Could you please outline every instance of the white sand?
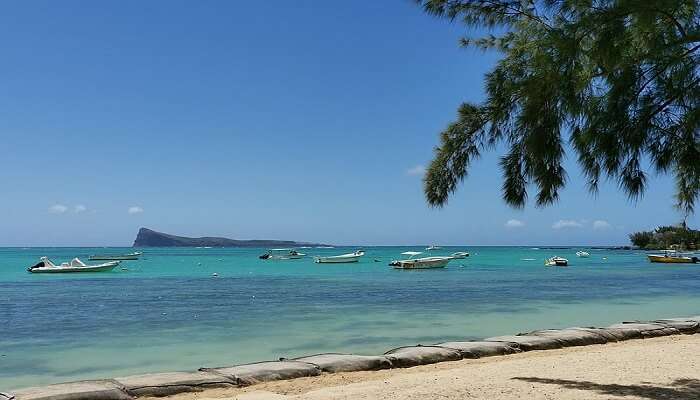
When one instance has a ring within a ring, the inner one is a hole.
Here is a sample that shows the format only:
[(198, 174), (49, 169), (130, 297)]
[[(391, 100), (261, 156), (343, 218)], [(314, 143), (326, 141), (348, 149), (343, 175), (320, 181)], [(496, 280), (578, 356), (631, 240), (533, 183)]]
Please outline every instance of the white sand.
[(170, 400), (234, 399), (238, 400), (357, 399), (390, 399), (395, 400), (422, 399), (515, 399), (519, 400), (540, 399), (626, 399), (700, 399), (700, 335), (676, 336), (557, 350), (531, 352), (514, 355), (443, 363), (419, 367), (369, 372), (326, 374), (316, 377), (267, 383), (239, 389), (214, 389), (199, 393), (172, 396)]

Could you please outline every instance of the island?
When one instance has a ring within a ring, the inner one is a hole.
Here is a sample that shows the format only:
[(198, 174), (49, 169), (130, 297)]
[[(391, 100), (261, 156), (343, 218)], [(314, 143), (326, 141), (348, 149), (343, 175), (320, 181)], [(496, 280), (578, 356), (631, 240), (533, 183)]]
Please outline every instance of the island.
[(132, 247), (246, 247), (250, 248), (255, 247), (299, 247), (308, 246), (312, 247), (321, 246), (330, 246), (324, 244), (300, 242), (283, 240), (238, 240), (219, 237), (205, 237), (193, 238), (168, 234), (141, 227), (139, 230)]

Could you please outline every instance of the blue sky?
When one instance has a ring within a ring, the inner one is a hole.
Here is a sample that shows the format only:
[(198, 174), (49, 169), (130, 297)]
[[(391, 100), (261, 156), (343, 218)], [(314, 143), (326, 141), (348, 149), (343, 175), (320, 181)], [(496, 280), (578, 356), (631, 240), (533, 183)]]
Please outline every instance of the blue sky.
[[(421, 168), (429, 162), (440, 130), (453, 119), (457, 106), (464, 101), (479, 101), (483, 96), (483, 73), (493, 65), (498, 55), (459, 48), (456, 40), (468, 31), (424, 14), (409, 0), (390, 0), (378, 2), (302, 1), (233, 2), (229, 1), (13, 2), (4, 4), (0, 24), (3, 60), (0, 64), (0, 246), (130, 245), (140, 226), (183, 235), (218, 235), (236, 238), (273, 238), (349, 244), (471, 244), (475, 245), (554, 244), (626, 244), (628, 232), (679, 221), (680, 216), (672, 207), (673, 181), (668, 177), (651, 177), (649, 193), (638, 203), (629, 202), (613, 183), (604, 185), (599, 196), (588, 195), (572, 155), (567, 162), (570, 181), (558, 205), (541, 210), (530, 204), (523, 210), (510, 209), (501, 200), (497, 152), (484, 157), (445, 209), (430, 209), (422, 197)], [(697, 215), (688, 221), (697, 227)]]

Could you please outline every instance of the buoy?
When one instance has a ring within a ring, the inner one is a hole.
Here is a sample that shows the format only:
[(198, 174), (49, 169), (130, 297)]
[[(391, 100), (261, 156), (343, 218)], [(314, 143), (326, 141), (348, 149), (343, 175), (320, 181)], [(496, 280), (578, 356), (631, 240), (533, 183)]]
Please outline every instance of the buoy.
[(219, 276), (218, 273), (216, 273), (216, 272), (212, 274), (212, 277), (218, 277)]

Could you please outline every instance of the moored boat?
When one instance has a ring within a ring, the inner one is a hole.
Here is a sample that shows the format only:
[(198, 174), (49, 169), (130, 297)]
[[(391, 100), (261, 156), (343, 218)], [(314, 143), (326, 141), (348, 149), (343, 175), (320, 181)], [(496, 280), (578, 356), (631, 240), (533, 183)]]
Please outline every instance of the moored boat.
[(317, 263), (351, 263), (358, 262), (361, 257), (365, 254), (363, 250), (359, 250), (352, 253), (345, 254), (333, 256), (324, 257), (318, 256), (313, 259)]
[(650, 262), (655, 263), (670, 263), (674, 264), (683, 263), (696, 263), (700, 262), (700, 259), (692, 254), (688, 253), (682, 253), (675, 250), (666, 250), (661, 254), (651, 254), (647, 255)]
[(426, 251), (439, 250), (443, 249), (442, 248), (442, 247), (435, 245), (431, 245), (425, 248)]
[(552, 266), (563, 267), (568, 266), (568, 260), (562, 257), (555, 256), (550, 258), (545, 261), (545, 266)]
[(267, 260), (281, 260), (300, 259), (306, 256), (306, 254), (298, 252), (297, 250), (291, 249), (270, 249), (264, 254), (259, 256), (260, 259)]
[(400, 254), (409, 256), (408, 259), (392, 261), (389, 265), (397, 269), (420, 269), (443, 268), (454, 258), (450, 256), (438, 256), (417, 258), (413, 258), (424, 253), (420, 252), (416, 252), (408, 251)]
[(463, 259), (470, 256), (468, 252), (454, 252), (456, 253), (452, 253), (451, 257), (454, 259)]
[(133, 253), (118, 255), (91, 255), (88, 259), (92, 261), (117, 261), (134, 260), (138, 260), (142, 253), (143, 252), (133, 252)]
[(120, 261), (113, 261), (96, 265), (87, 265), (77, 258), (75, 258), (69, 263), (63, 263), (57, 266), (50, 260), (46, 257), (41, 257), (39, 263), (27, 269), (28, 272), (33, 273), (66, 273), (89, 272), (101, 272), (110, 271), (115, 267), (120, 264)]
[(586, 258), (588, 258), (590, 255), (591, 254), (585, 251), (579, 251), (577, 252), (576, 253), (577, 257)]

